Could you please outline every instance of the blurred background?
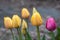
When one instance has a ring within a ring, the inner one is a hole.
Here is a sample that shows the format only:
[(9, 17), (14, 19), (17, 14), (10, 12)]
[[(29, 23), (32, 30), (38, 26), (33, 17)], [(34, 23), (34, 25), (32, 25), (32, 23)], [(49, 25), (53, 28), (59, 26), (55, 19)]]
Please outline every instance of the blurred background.
[[(45, 36), (46, 36), (46, 40), (50, 40), (50, 36), (47, 34), (47, 32), (50, 32), (46, 30), (45, 26), (46, 18), (50, 16), (54, 17), (58, 26), (60, 26), (60, 0), (0, 0), (0, 40), (12, 40), (11, 33), (10, 30), (7, 30), (4, 27), (3, 19), (6, 16), (12, 17), (12, 15), (14, 15), (14, 14), (18, 14), (19, 16), (21, 16), (21, 10), (24, 7), (27, 8), (32, 16), (32, 8), (35, 7), (38, 10), (38, 12), (40, 12), (41, 15), (43, 19), (44, 22), (43, 25), (41, 25), (40, 30), (41, 31), (41, 39), (44, 34), (46, 34)], [(32, 36), (33, 40), (36, 40), (37, 36), (36, 35), (35, 27), (32, 27), (32, 26), (29, 20), (29, 27), (30, 27), (29, 31), (30, 30), (31, 37)], [(15, 34), (17, 34), (17, 32), (14, 32), (14, 31), (17, 31), (14, 28), (13, 31)], [(56, 36), (57, 31), (56, 30), (54, 32)], [(32, 27), (32, 28), (31, 28)]]

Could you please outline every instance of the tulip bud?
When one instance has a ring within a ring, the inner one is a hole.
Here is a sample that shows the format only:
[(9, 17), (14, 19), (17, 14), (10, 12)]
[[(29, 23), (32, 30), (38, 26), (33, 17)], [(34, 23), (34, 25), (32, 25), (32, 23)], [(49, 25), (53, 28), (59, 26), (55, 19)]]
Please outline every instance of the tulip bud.
[(12, 19), (13, 27), (16, 28), (20, 27), (21, 23), (21, 18), (17, 15), (13, 15)]
[(46, 22), (46, 29), (48, 29), (50, 31), (54, 31), (56, 28), (56, 23), (53, 17), (49, 17)]
[(22, 12), (21, 16), (22, 14), (22, 18), (29, 18), (30, 14), (28, 10), (29, 9), (23, 8), (21, 14)]
[(22, 33), (26, 34), (25, 33), (25, 31), (27, 27), (27, 24), (25, 20), (23, 20), (22, 25)]
[(37, 11), (34, 7), (33, 9), (33, 14), (31, 18), (31, 22), (33, 26), (40, 26), (42, 23), (42, 18), (40, 14), (39, 15), (39, 11), (38, 13)]
[(9, 29), (12, 28), (13, 28), (12, 25), (12, 21), (10, 17), (4, 17), (4, 23), (5, 27)]

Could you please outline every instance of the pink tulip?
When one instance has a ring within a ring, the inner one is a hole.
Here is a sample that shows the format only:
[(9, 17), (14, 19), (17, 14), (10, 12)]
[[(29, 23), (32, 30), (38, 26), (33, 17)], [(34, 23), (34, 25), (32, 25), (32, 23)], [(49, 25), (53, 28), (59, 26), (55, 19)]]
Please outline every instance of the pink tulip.
[(46, 29), (50, 31), (54, 31), (56, 28), (56, 23), (53, 17), (49, 17), (46, 22)]

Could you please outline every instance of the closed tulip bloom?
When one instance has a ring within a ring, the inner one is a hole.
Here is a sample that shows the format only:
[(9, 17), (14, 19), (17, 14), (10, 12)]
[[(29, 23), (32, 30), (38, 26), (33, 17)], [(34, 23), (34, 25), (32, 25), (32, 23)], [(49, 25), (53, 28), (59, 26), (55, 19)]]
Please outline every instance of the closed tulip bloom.
[(54, 31), (56, 28), (56, 23), (53, 17), (49, 17), (46, 22), (46, 29), (50, 31)]
[(26, 29), (27, 27), (27, 23), (24, 19), (22, 23), (22, 29)]
[(13, 28), (12, 23), (12, 21), (10, 17), (4, 17), (4, 24), (6, 28), (9, 28), (7, 29)]
[(33, 14), (31, 18), (31, 22), (33, 26), (40, 26), (42, 23), (42, 18), (38, 11), (34, 8), (33, 9)]
[(27, 24), (25, 20), (23, 20), (22, 25), (22, 33), (26, 34), (25, 33), (25, 31), (27, 27)]
[(30, 14), (27, 8), (23, 8), (21, 14), (23, 19), (24, 18), (29, 18)]
[(14, 29), (15, 28), (19, 28), (21, 24), (21, 18), (17, 15), (13, 15), (12, 20)]

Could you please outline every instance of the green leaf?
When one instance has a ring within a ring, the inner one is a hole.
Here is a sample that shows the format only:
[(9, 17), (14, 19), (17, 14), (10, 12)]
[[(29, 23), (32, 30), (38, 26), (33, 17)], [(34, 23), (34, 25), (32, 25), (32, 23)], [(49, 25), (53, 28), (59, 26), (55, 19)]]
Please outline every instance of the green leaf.
[(55, 36), (56, 40), (60, 40), (60, 27), (57, 27), (57, 35), (56, 38)]
[(18, 38), (19, 37), (15, 36), (15, 40), (18, 40)]
[(28, 40), (32, 40), (32, 39), (29, 33), (27, 32), (26, 31), (27, 38)]
[(60, 28), (58, 26), (57, 28), (57, 32), (60, 36)]
[(42, 40), (45, 40), (45, 36), (44, 34)]

